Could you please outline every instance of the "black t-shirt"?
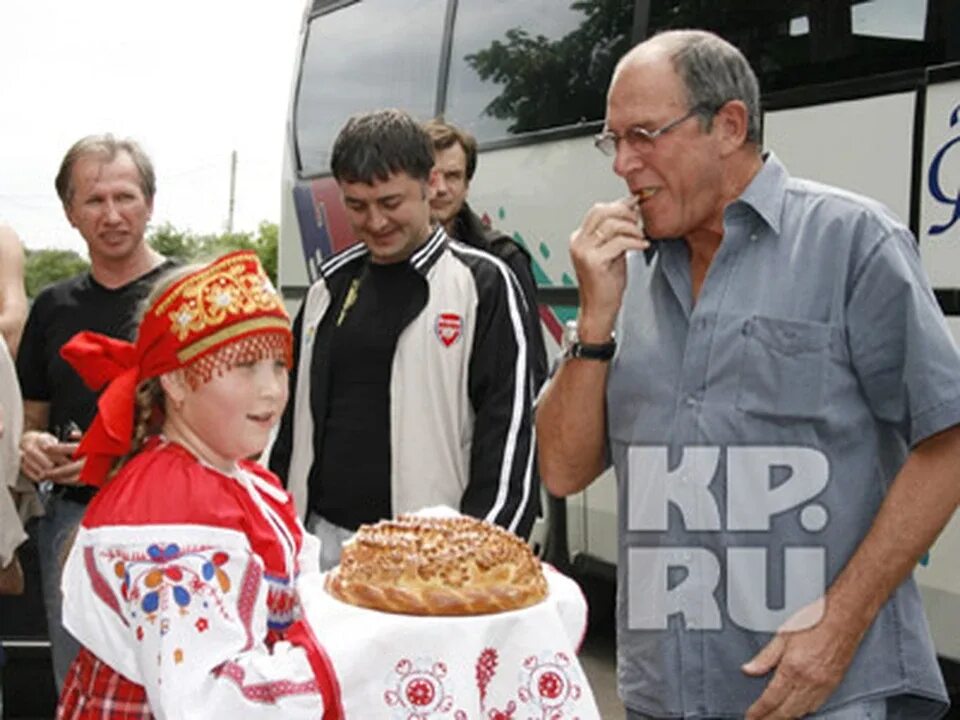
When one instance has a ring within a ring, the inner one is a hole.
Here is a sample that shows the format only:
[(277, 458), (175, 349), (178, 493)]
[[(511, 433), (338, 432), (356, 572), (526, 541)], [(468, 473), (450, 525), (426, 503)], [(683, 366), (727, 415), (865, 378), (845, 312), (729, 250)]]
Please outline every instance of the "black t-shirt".
[(173, 262), (167, 261), (127, 285), (114, 289), (108, 289), (98, 283), (88, 272), (50, 286), (39, 294), (32, 305), (25, 327), (17, 357), (17, 371), (24, 400), (50, 403), (48, 430), (57, 436), (71, 421), (85, 431), (95, 416), (97, 394), (88, 389), (80, 377), (60, 355), (60, 348), (76, 333), (85, 330), (94, 331), (116, 338), (132, 340), (136, 332), (136, 315), (156, 279), (174, 266)]
[(368, 263), (355, 280), (340, 308), (331, 308), (335, 321), (330, 360), (329, 402), (320, 461), (319, 486), (310, 499), (314, 508), (331, 522), (350, 529), (391, 516), (390, 381), (393, 359), (398, 337), (403, 328), (405, 308), (422, 281), (408, 262), (385, 265)]

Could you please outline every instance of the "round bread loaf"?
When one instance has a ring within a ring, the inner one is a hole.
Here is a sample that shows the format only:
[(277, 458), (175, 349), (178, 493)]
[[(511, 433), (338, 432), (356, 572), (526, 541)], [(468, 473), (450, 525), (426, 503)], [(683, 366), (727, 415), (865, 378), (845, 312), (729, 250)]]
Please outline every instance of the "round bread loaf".
[(548, 588), (539, 561), (524, 542), (512, 533), (487, 522), (463, 516), (445, 518), (402, 515), (397, 519), (361, 526), (354, 538), (344, 546), (340, 564), (327, 575), (325, 586), (328, 592), (342, 601), (363, 607), (389, 612), (418, 615), (451, 616), (487, 614), (527, 607), (545, 599)]

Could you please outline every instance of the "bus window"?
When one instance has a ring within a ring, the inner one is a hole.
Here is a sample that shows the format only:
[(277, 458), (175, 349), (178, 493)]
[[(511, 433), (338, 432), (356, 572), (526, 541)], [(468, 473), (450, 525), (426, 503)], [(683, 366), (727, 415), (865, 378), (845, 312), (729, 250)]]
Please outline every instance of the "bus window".
[(758, 75), (762, 92), (767, 93), (808, 85), (854, 79), (903, 70), (915, 69), (956, 59), (957, 30), (948, 20), (950, 0), (793, 0), (785, 2), (758, 3), (753, 0), (653, 0), (647, 25), (651, 33), (670, 28), (698, 27), (716, 32), (738, 46), (748, 58)]
[(855, 4), (851, 8), (851, 29), (853, 34), (878, 37), (898, 38), (908, 40), (923, 41), (925, 36), (926, 0), (874, 0)]
[(399, 107), (424, 120), (433, 115), (439, 68), (446, 0), (366, 0), (314, 17), (309, 23), (294, 109), (295, 138), (301, 176), (308, 177), (329, 173), (329, 154), (336, 134), (351, 114), (386, 107)]
[(604, 114), (606, 88), (616, 60), (630, 47), (634, 3), (608, 0), (459, 0), (453, 37), (445, 117), (469, 129), (482, 142), (520, 133), (602, 119)]

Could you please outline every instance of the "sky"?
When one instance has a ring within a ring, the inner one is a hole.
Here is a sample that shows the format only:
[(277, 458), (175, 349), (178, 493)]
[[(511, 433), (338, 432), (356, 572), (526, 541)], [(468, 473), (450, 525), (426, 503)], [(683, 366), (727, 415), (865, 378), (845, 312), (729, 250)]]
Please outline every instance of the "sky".
[(152, 158), (158, 177), (152, 225), (169, 222), (178, 229), (208, 234), (224, 231), (228, 219), (231, 153), (238, 152), (233, 230), (253, 231), (262, 220), (279, 222), (281, 172), (285, 126), (304, 0), (0, 0), (0, 220), (13, 226), (28, 248), (74, 249), (85, 256), (85, 243), (66, 220), (52, 183), (64, 153), (74, 141), (88, 134), (108, 132), (137, 140)]

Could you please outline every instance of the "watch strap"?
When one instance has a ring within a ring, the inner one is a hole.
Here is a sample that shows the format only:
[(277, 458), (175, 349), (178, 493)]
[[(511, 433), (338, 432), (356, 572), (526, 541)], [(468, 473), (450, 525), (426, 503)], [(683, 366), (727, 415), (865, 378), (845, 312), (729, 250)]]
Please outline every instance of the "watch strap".
[(596, 344), (584, 343), (576, 341), (571, 344), (568, 355), (572, 358), (577, 358), (593, 360), (607, 361), (613, 358), (616, 350), (616, 341), (612, 339), (610, 341), (603, 343)]

